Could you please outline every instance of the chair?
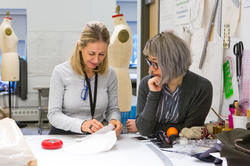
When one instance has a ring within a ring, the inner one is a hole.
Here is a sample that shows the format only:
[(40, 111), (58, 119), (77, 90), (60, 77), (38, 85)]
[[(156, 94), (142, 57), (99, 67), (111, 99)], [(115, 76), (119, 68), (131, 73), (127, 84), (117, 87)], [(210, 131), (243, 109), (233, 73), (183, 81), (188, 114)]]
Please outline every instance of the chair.
[(48, 108), (48, 104), (49, 92), (49, 88), (33, 88), (37, 90), (38, 90), (38, 109), (39, 113), (38, 124), (38, 132), (41, 136), (42, 132), (43, 128), (44, 128), (43, 123), (45, 120), (49, 120), (47, 118)]

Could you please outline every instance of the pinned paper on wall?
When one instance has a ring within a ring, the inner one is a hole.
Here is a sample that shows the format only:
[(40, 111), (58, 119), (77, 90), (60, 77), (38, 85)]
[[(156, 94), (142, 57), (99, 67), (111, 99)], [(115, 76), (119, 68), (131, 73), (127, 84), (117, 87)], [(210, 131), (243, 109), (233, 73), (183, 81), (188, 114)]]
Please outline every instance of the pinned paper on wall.
[(250, 8), (250, 0), (245, 0), (243, 3), (243, 7), (246, 8)]
[(160, 28), (160, 32), (167, 30), (175, 30), (179, 26), (184, 26), (189, 25), (187, 26), (191, 31), (194, 27), (194, 29), (199, 28), (201, 28), (203, 21), (204, 5), (204, 1), (190, 0), (179, 0), (175, 1), (171, 0), (160, 0), (160, 14), (159, 18), (160, 24), (159, 23)]
[(175, 10), (174, 1), (170, 0), (161, 0), (160, 3), (161, 3), (160, 6), (160, 32), (167, 30), (173, 30), (174, 28)]
[(190, 19), (191, 27), (194, 28), (201, 28), (202, 24), (204, 9), (204, 1), (190, 0)]
[[(204, 29), (200, 29), (199, 35), (194, 35), (196, 36), (192, 38), (191, 46), (193, 49), (192, 54), (193, 63), (190, 67), (190, 70), (206, 78), (211, 81), (213, 88), (213, 92), (212, 107), (219, 112), (220, 108), (220, 102), (222, 97), (223, 87), (222, 77), (223, 75), (222, 71), (223, 71), (222, 67), (223, 61), (223, 42), (221, 38), (217, 35), (214, 36), (214, 40), (212, 42), (208, 42), (207, 51), (207, 55), (203, 65), (202, 69), (198, 69), (199, 63), (199, 59), (201, 51), (200, 46), (202, 46), (202, 42), (200, 41), (204, 40)], [(210, 112), (207, 117), (206, 122), (208, 122), (213, 119), (214, 119), (218, 118), (213, 114), (215, 113)], [(194, 49), (195, 46), (196, 49)], [(203, 33), (203, 38), (202, 36)], [(197, 43), (196, 45), (194, 44)]]
[(235, 36), (236, 34), (240, 19), (240, 4), (239, 0), (224, 0), (222, 6), (223, 4), (222, 12), (222, 16), (223, 24), (221, 25), (229, 24), (230, 28), (230, 36)]
[(176, 0), (175, 13), (175, 24), (178, 25), (183, 24), (187, 24), (190, 22), (190, 18), (189, 9), (190, 11), (189, 4), (189, 0)]

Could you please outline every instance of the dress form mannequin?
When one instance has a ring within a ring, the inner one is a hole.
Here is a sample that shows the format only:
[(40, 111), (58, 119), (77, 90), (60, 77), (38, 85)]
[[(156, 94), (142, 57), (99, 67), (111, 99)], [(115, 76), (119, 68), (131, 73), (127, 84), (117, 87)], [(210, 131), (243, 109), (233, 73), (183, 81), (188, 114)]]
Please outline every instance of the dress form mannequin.
[(116, 10), (117, 14), (112, 16), (114, 23), (114, 32), (113, 32), (108, 50), (109, 61), (109, 65), (113, 67), (116, 72), (117, 77), (118, 81), (118, 101), (119, 107), (121, 112), (127, 112), (131, 110), (132, 94), (132, 87), (129, 72), (129, 65), (132, 54), (133, 45), (132, 36), (131, 30), (126, 21), (124, 18), (123, 14), (119, 14), (119, 5)]
[(18, 81), (19, 79), (19, 60), (17, 52), (17, 47), (18, 39), (13, 30), (11, 26), (11, 21), (12, 19), (10, 18), (8, 13), (7, 13), (3, 20), (2, 24), (0, 26), (0, 47), (2, 54), (1, 73), (1, 80), (4, 81)]

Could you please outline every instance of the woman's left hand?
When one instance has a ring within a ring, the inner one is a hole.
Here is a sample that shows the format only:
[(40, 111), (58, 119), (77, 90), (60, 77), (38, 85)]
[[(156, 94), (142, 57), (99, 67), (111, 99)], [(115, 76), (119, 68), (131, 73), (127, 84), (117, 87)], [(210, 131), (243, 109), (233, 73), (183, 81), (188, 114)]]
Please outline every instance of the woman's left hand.
[(114, 130), (116, 131), (116, 135), (119, 136), (123, 128), (123, 126), (119, 120), (117, 120), (113, 119), (108, 122), (113, 125), (114, 125), (115, 129)]
[(138, 128), (137, 130), (135, 119), (128, 119), (126, 123), (126, 127), (128, 132), (135, 132), (133, 133), (138, 132), (138, 130)]

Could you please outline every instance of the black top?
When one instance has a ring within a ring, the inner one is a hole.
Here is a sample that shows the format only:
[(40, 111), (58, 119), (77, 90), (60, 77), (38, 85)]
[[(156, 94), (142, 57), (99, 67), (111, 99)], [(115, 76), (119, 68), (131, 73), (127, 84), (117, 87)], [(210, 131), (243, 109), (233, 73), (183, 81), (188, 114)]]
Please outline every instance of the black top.
[(210, 81), (190, 71), (189, 70), (183, 78), (182, 87), (182, 91), (180, 95), (179, 104), (179, 112), (178, 123), (158, 123), (156, 120), (156, 114), (161, 95), (162, 92), (155, 92), (149, 91), (148, 82), (151, 76), (147, 76), (142, 79), (140, 83), (137, 102), (137, 107), (136, 126), (141, 134), (147, 136), (156, 132), (160, 130), (167, 131), (168, 128), (172, 126), (178, 129), (179, 133), (182, 128), (186, 127), (199, 126), (203, 125), (210, 108), (212, 102), (212, 98), (213, 94), (212, 85)]

